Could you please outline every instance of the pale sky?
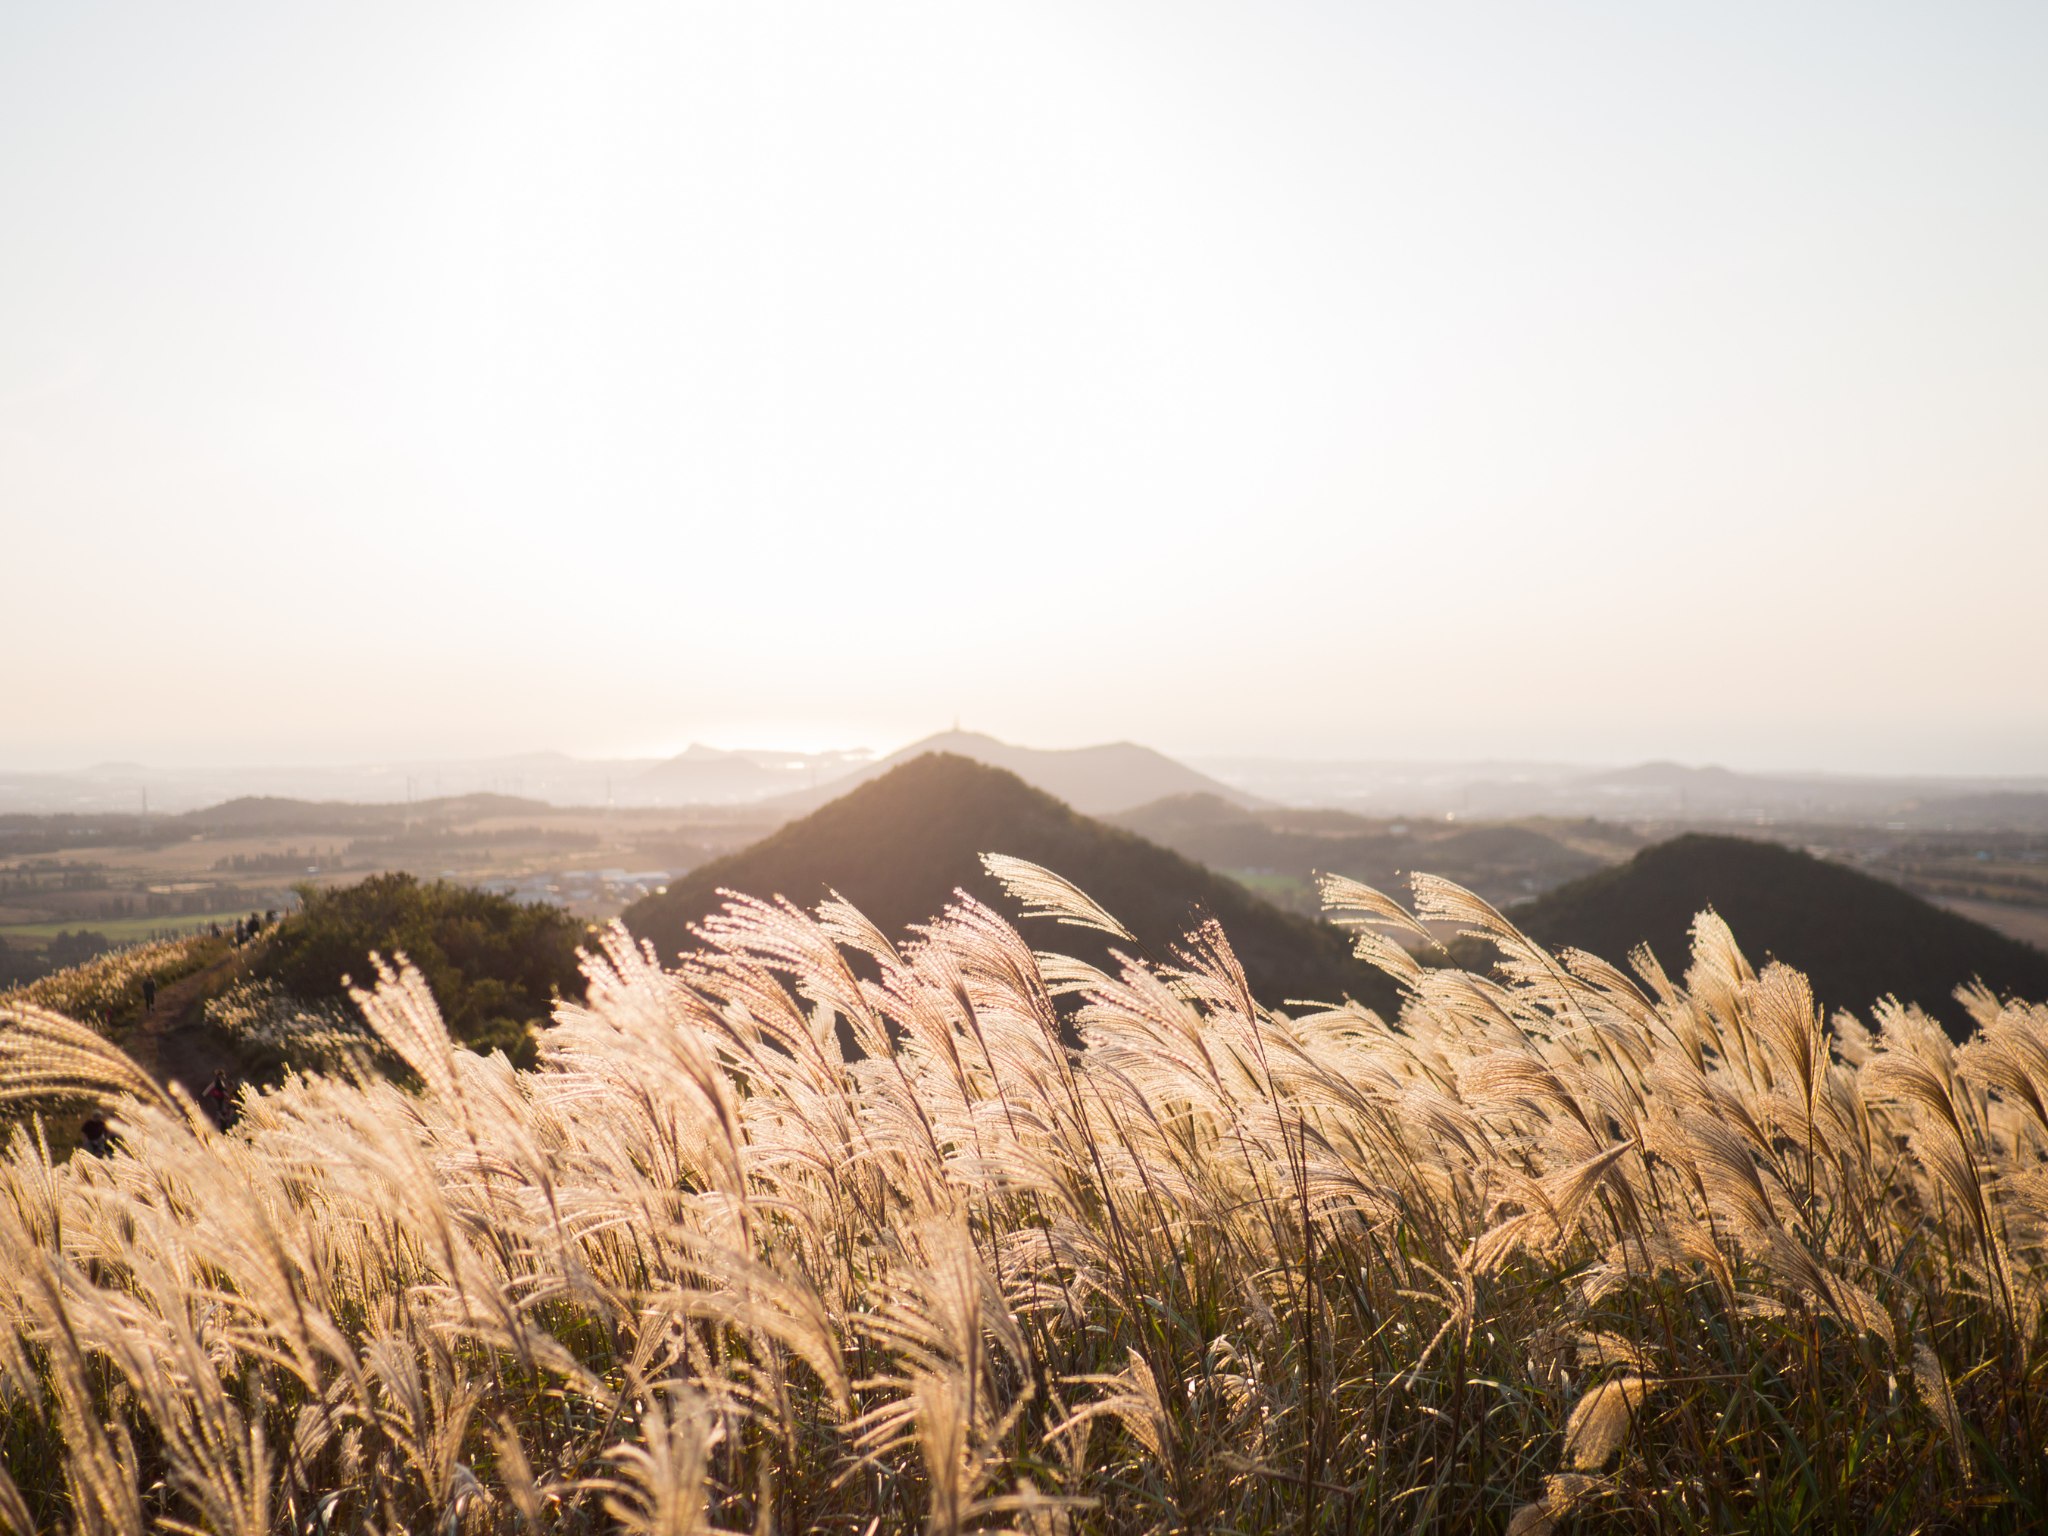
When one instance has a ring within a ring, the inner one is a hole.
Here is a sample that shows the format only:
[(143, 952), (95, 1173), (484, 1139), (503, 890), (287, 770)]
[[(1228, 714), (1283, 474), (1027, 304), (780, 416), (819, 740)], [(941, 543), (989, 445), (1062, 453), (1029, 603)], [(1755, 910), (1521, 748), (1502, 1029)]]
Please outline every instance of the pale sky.
[(2048, 8), (2037, 4), (817, 4), (14, 4), (0, 12), (0, 767), (343, 760), (530, 750), (651, 754), (687, 744), (890, 747), (953, 722), (1043, 747), (1127, 737), (1183, 753), (1719, 762), (1749, 768), (2044, 773), (2048, 754)]

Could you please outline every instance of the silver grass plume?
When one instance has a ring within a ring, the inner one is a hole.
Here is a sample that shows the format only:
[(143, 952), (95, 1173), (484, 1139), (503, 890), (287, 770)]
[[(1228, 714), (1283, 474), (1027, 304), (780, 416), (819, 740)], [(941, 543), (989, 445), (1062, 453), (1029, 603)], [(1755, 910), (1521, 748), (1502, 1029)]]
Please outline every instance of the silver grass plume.
[(1120, 922), (1069, 881), (1033, 863), (1005, 855), (984, 853), (980, 860), (1011, 898), (1020, 902), (1025, 916), (1050, 916), (1060, 923), (1091, 929), (1134, 942), (1136, 937)]
[(1564, 1459), (1578, 1472), (1598, 1472), (1608, 1463), (1625, 1439), (1638, 1408), (1652, 1384), (1641, 1376), (1619, 1376), (1593, 1386), (1581, 1397), (1568, 1420), (1564, 1441)]
[(168, 1108), (170, 1103), (162, 1090), (124, 1052), (96, 1032), (51, 1010), (25, 1003), (0, 1004), (0, 1104), (69, 1097), (87, 1097), (110, 1103), (124, 1098)]

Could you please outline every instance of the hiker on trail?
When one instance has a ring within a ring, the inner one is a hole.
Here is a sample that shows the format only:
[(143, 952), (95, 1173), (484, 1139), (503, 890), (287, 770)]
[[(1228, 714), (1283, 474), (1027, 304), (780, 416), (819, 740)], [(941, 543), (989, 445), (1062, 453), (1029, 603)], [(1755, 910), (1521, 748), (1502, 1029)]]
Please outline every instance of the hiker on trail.
[(235, 1116), (233, 1092), (228, 1083), (224, 1071), (216, 1071), (210, 1084), (201, 1096), (203, 1106), (219, 1130), (225, 1131), (232, 1126)]
[(96, 1117), (84, 1120), (81, 1127), (82, 1147), (94, 1156), (103, 1159), (111, 1157), (114, 1145), (114, 1140), (104, 1119)]
[(157, 984), (153, 975), (147, 975), (143, 978), (142, 987), (142, 992), (145, 1010), (153, 1010), (155, 1005), (157, 990)]

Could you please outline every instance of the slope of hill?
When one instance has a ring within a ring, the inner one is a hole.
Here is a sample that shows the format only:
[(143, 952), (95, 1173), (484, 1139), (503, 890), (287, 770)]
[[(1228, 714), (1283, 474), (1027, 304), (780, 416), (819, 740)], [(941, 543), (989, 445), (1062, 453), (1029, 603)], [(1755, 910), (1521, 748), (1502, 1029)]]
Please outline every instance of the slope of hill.
[(1970, 1024), (1951, 994), (1956, 986), (1978, 978), (2000, 993), (2048, 1000), (2048, 955), (1873, 877), (1778, 845), (1730, 837), (1692, 834), (1646, 848), (1624, 864), (1556, 889), (1508, 913), (1525, 932), (1551, 946), (1569, 945), (1614, 957), (1645, 941), (1672, 974), (1682, 973), (1688, 953), (1687, 933), (1695, 912), (1710, 906), (1726, 920), (1754, 965), (1773, 957), (1807, 972), (1823, 1008), (1848, 1007), (1866, 1016), (1873, 1001), (1888, 994), (1922, 1005), (1960, 1038)]
[(1108, 818), (1115, 824), (1253, 886), (1268, 898), (1305, 915), (1320, 910), (1314, 875), (1338, 873), (1384, 889), (1396, 888), (1407, 873), (1420, 869), (1445, 876), (1498, 903), (1514, 900), (1595, 871), (1640, 841), (1614, 826), (1545, 830), (1523, 825), (1390, 821), (1331, 810), (1241, 808), (1213, 795), (1181, 795)]
[(852, 774), (770, 802), (795, 814), (811, 810), (924, 755), (938, 753), (962, 757), (1008, 772), (1086, 815), (1105, 815), (1173, 795), (1207, 793), (1243, 807), (1262, 803), (1255, 798), (1198, 772), (1150, 748), (1126, 742), (1063, 750), (1043, 750), (1013, 745), (979, 733), (952, 731), (929, 737)]
[[(1006, 853), (1042, 864), (1074, 882), (1124, 922), (1151, 953), (1162, 956), (1200, 912), (1221, 920), (1261, 1001), (1275, 1005), (1293, 997), (1335, 1001), (1347, 994), (1383, 1009), (1395, 1000), (1385, 979), (1353, 959), (1338, 931), (1279, 910), (1224, 878), (1130, 833), (1089, 819), (1010, 773), (955, 755), (932, 754), (910, 761), (736, 854), (709, 863), (625, 911), (629, 929), (653, 942), (665, 960), (690, 943), (689, 926), (719, 909), (719, 888), (813, 904), (835, 888), (891, 935), (936, 916), (960, 887), (1007, 913), (1016, 908), (978, 864), (982, 852)], [(1100, 936), (1080, 929), (1030, 922), (1025, 934), (1035, 944), (1100, 961), (1107, 948)]]

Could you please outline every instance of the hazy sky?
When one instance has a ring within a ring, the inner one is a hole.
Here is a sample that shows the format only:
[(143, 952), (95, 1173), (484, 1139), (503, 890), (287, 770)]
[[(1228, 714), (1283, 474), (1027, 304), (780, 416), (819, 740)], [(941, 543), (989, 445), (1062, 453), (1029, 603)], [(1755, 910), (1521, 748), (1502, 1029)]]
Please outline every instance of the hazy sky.
[(2048, 772), (2048, 6), (1975, 4), (1245, 5), (99, 5), (23, 0), (0, 8), (0, 767), (332, 759), (533, 749), (652, 753), (688, 743), (892, 746), (952, 722), (1048, 747), (1127, 736), (1180, 752), (1718, 761), (1738, 766)]

